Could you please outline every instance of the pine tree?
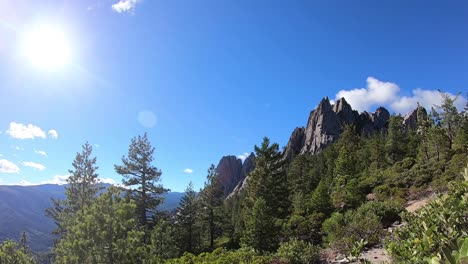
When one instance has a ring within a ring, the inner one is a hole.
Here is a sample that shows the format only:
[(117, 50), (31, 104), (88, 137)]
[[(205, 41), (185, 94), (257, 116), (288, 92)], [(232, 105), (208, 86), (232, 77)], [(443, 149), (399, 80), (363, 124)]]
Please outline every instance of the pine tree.
[(440, 93), (442, 99), (442, 103), (440, 106), (436, 106), (441, 110), (440, 114), (441, 120), (441, 124), (444, 129), (447, 136), (449, 140), (449, 147), (452, 148), (453, 143), (461, 123), (462, 117), (458, 112), (456, 107), (455, 107), (454, 103), (460, 95), (457, 95), (453, 100), (450, 95), (446, 93)]
[(196, 239), (198, 234), (196, 228), (196, 223), (197, 213), (199, 209), (196, 199), (197, 199), (197, 195), (193, 188), (192, 182), (190, 182), (185, 191), (185, 195), (181, 199), (178, 207), (176, 210), (176, 214), (177, 224), (179, 231), (179, 246), (182, 252), (194, 252)]
[(153, 229), (151, 234), (150, 255), (153, 256), (150, 263), (160, 263), (164, 260), (177, 257), (179, 252), (176, 239), (177, 231), (173, 222), (171, 220), (169, 215), (163, 219), (159, 219)]
[(386, 156), (389, 164), (393, 165), (397, 162), (402, 160), (405, 154), (406, 140), (404, 133), (403, 119), (401, 115), (392, 115), (390, 118), (388, 132), (387, 139), (385, 147)]
[(252, 247), (257, 250), (261, 252), (271, 252), (277, 249), (278, 244), (278, 240), (275, 235), (277, 229), (275, 225), (274, 220), (269, 213), (270, 209), (267, 204), (263, 197), (258, 197), (254, 203), (251, 213), (247, 215), (245, 222), (245, 230), (243, 235), (241, 239), (241, 243), (245, 246)]
[(322, 213), (326, 216), (327, 216), (333, 211), (333, 207), (332, 206), (328, 186), (330, 185), (325, 181), (327, 180), (321, 180), (317, 187), (314, 191), (311, 197), (310, 202), (310, 212)]
[[(290, 207), (289, 193), (287, 183), (288, 183), (285, 170), (285, 163), (278, 149), (278, 144), (274, 144), (270, 145), (270, 141), (265, 137), (260, 147), (255, 146), (256, 156), (255, 164), (256, 166), (249, 176), (247, 191), (247, 196), (244, 203), (245, 225), (241, 241), (245, 244), (253, 247), (258, 250), (270, 250), (274, 249), (278, 246), (279, 238), (279, 232), (281, 228), (281, 222), (286, 220), (289, 215)], [(265, 227), (269, 228), (268, 233), (258, 228), (264, 228), (258, 222), (258, 217), (262, 218), (268, 218), (268, 222)], [(259, 245), (259, 241), (263, 241), (265, 245)]]
[(123, 165), (115, 165), (115, 171), (124, 177), (123, 184), (131, 188), (130, 195), (137, 205), (137, 212), (139, 221), (142, 226), (148, 227), (148, 220), (151, 213), (155, 212), (156, 208), (163, 200), (162, 195), (170, 190), (163, 188), (163, 186), (157, 183), (160, 179), (161, 171), (152, 165), (154, 150), (145, 133), (143, 136), (138, 135), (137, 137), (132, 138), (127, 157), (123, 156), (122, 161)]
[(74, 169), (69, 170), (70, 176), (67, 180), (68, 185), (66, 188), (66, 195), (65, 206), (70, 214), (74, 214), (79, 211), (82, 211), (86, 206), (90, 206), (95, 199), (98, 192), (101, 189), (99, 185), (97, 172), (98, 167), (96, 164), (96, 157), (92, 157), (92, 147), (87, 141), (82, 147), (82, 153), (77, 153), (72, 165)]
[(212, 164), (208, 170), (207, 178), (207, 182), (205, 182), (205, 186), (200, 195), (201, 201), (202, 210), (201, 210), (204, 214), (203, 219), (206, 223), (209, 234), (208, 233), (210, 246), (211, 251), (214, 247), (214, 242), (215, 236), (221, 225), (223, 206), (224, 196), (224, 190), (217, 177), (216, 178), (215, 166)]
[(74, 160), (72, 163), (73, 169), (69, 170), (70, 176), (67, 180), (67, 186), (65, 189), (66, 198), (63, 200), (51, 198), (53, 206), (46, 209), (46, 216), (52, 218), (57, 226), (52, 233), (58, 236), (57, 240), (64, 236), (69, 225), (69, 221), (79, 212), (83, 212), (85, 208), (90, 206), (96, 199), (96, 195), (102, 188), (99, 183), (97, 171), (98, 167), (96, 164), (96, 157), (92, 157), (92, 147), (87, 141), (82, 147), (82, 153), (77, 153)]
[(257, 198), (261, 197), (266, 201), (267, 205), (271, 210), (272, 217), (283, 219), (288, 215), (290, 205), (287, 176), (285, 169), (286, 165), (279, 150), (279, 146), (275, 143), (270, 145), (269, 139), (265, 137), (260, 147), (255, 146), (256, 155), (255, 168), (249, 176), (247, 192), (247, 199), (251, 201), (250, 203), (252, 206)]
[(132, 201), (122, 196), (121, 190), (116, 187), (110, 187), (107, 191), (100, 196), (91, 206), (85, 208), (73, 218), (65, 236), (60, 241), (53, 250), (56, 256), (55, 263), (62, 263), (143, 263), (146, 250), (143, 241), (144, 232), (139, 230), (137, 220), (134, 214), (136, 204)]

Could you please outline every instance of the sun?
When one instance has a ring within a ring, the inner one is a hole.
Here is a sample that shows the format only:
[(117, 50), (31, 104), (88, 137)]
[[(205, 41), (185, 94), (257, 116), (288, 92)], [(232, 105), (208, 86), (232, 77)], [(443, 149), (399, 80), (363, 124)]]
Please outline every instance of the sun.
[(71, 49), (70, 44), (66, 35), (60, 27), (53, 25), (43, 24), (45, 25), (38, 25), (34, 27), (24, 35), (22, 51), (25, 57), (35, 66), (42, 69), (58, 69), (63, 67), (71, 62)]

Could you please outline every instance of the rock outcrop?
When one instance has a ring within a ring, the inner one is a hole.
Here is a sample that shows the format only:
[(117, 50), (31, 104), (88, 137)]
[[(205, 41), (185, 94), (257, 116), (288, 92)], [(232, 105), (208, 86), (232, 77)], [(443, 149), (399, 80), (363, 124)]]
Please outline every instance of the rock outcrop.
[(286, 147), (283, 152), (284, 159), (291, 159), (296, 155), (305, 153), (316, 154), (337, 140), (342, 132), (344, 125), (349, 124), (354, 124), (359, 133), (370, 134), (384, 130), (388, 127), (388, 123), (390, 116), (389, 112), (384, 107), (379, 107), (375, 113), (364, 112), (360, 114), (349, 105), (344, 98), (338, 99), (334, 105), (331, 104), (328, 98), (324, 98), (319, 104), (316, 109), (311, 111), (306, 128), (296, 128), (293, 132)]
[(255, 165), (254, 166), (255, 154), (251, 153), (244, 162), (236, 157), (231, 155), (222, 157), (217, 166), (215, 172), (216, 172), (216, 176), (224, 191), (224, 195), (226, 196), (231, 193), (238, 184), (242, 182), (249, 173), (254, 169)]
[(305, 136), (305, 128), (303, 127), (298, 127), (294, 129), (294, 130), (290, 137), (290, 138), (286, 147), (283, 154), (285, 158), (290, 160), (291, 159), (298, 155), (301, 151), (302, 147), (304, 146)]
[(356, 123), (358, 131), (364, 134), (372, 134), (378, 131), (386, 130), (388, 128), (388, 124), (390, 117), (389, 113), (384, 107), (379, 107), (375, 113), (364, 112), (359, 115), (359, 119)]
[(425, 108), (420, 106), (419, 107), (408, 113), (404, 116), (403, 121), (403, 122), (405, 133), (409, 131), (410, 130), (414, 130), (415, 132), (418, 128), (418, 121), (421, 120), (427, 119), (427, 112)]
[(313, 154), (317, 153), (321, 150), (326, 147), (332, 142), (338, 139), (341, 131), (341, 126), (340, 121), (337, 114), (333, 110), (328, 97), (326, 97), (321, 101), (316, 109), (311, 112), (305, 131), (305, 136), (304, 145), (301, 150), (301, 154), (305, 153), (309, 153)]

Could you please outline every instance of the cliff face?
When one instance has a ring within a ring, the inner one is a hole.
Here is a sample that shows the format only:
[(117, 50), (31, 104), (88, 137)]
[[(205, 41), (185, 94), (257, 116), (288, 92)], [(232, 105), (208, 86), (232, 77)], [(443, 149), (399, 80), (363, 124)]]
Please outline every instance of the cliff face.
[(316, 154), (338, 139), (345, 124), (354, 124), (360, 133), (371, 134), (386, 129), (390, 116), (389, 112), (383, 107), (378, 108), (375, 113), (364, 112), (360, 114), (349, 105), (344, 98), (340, 99), (332, 106), (328, 98), (324, 98), (319, 104), (316, 109), (311, 112), (306, 128), (296, 128), (293, 132), (285, 149), (283, 154), (286, 159), (290, 159), (296, 155), (305, 153)]
[(415, 130), (415, 132), (418, 128), (418, 121), (427, 119), (427, 112), (425, 108), (419, 106), (419, 107), (408, 113), (404, 116), (403, 121), (405, 132), (407, 132), (410, 130)]
[[(319, 104), (316, 109), (311, 112), (306, 127), (298, 127), (293, 131), (283, 152), (284, 159), (292, 160), (295, 156), (302, 154), (309, 154), (313, 155), (318, 153), (337, 140), (338, 140), (342, 132), (344, 125), (351, 124), (355, 126), (358, 133), (363, 134), (370, 134), (382, 132), (387, 130), (390, 118), (390, 114), (384, 107), (380, 107), (373, 113), (367, 111), (360, 113), (356, 111), (348, 104), (344, 98), (339, 99), (332, 105), (328, 98), (324, 98)], [(228, 180), (228, 176), (223, 174), (222, 178), (227, 182), (225, 185), (229, 187), (225, 193), (233, 196), (246, 189), (248, 182), (248, 175), (254, 168), (254, 156), (252, 153), (242, 166), (240, 177), (233, 174), (232, 179)], [(418, 119), (427, 117), (426, 109), (422, 108), (408, 113), (404, 118), (403, 124), (406, 132), (410, 129), (417, 130)], [(240, 159), (236, 164), (235, 172), (238, 170)]]
[(238, 184), (243, 181), (246, 176), (254, 169), (254, 161), (255, 157), (252, 152), (247, 159), (243, 162), (235, 156), (226, 156), (222, 157), (217, 166), (215, 172), (218, 179), (224, 190), (224, 195), (226, 196), (231, 193)]

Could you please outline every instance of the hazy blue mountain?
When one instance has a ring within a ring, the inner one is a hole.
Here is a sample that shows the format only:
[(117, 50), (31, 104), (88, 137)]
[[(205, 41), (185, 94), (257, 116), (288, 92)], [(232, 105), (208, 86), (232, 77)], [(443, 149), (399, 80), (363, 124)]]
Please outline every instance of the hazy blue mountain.
[[(0, 185), (0, 242), (9, 239), (18, 240), (22, 232), (26, 230), (29, 240), (29, 244), (34, 251), (48, 251), (52, 246), (54, 237), (51, 235), (51, 231), (56, 227), (51, 219), (45, 216), (45, 209), (52, 206), (51, 197), (61, 199), (65, 197), (65, 185), (45, 184), (47, 185), (27, 186), (10, 186)], [(165, 195), (165, 200), (164, 204), (160, 206), (159, 210), (172, 210), (176, 208), (183, 193), (171, 192)]]

